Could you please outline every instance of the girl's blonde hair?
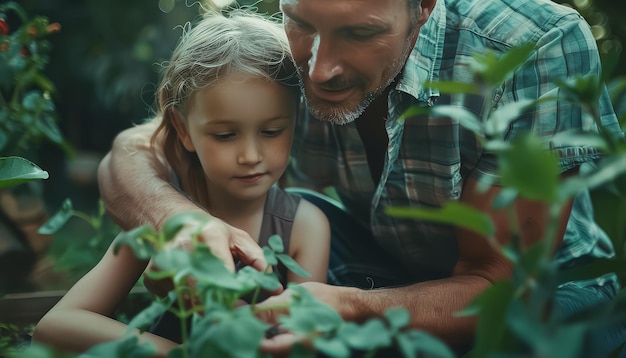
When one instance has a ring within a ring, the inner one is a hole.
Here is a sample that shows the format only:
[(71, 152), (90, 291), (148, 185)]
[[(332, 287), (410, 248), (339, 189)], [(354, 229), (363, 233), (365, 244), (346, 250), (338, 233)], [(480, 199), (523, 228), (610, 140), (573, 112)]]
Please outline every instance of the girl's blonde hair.
[(296, 70), (291, 59), (288, 41), (281, 25), (250, 11), (240, 9), (230, 10), (227, 15), (217, 12), (207, 14), (191, 29), (187, 26), (163, 74), (162, 80), (157, 91), (158, 118), (162, 119), (151, 141), (153, 147), (158, 136), (163, 136), (163, 149), (165, 157), (174, 170), (181, 182), (182, 189), (201, 205), (207, 207), (208, 196), (206, 182), (206, 177), (196, 154), (186, 151), (178, 137), (174, 125), (174, 121), (185, 119), (192, 104), (194, 93), (217, 84), (221, 78), (236, 72), (241, 72), (289, 86), (297, 93), (299, 87)]

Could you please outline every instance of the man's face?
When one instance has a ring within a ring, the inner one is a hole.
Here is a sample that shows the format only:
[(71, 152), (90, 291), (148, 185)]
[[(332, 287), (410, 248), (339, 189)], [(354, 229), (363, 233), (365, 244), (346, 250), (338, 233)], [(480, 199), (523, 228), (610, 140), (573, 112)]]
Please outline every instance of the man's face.
[(412, 41), (417, 32), (416, 26), (411, 27), (406, 0), (281, 0), (285, 28), (293, 55), (301, 77), (301, 82), (310, 112), (319, 119), (339, 124), (351, 122), (360, 116), (375, 97), (381, 94), (400, 72), (412, 47)]

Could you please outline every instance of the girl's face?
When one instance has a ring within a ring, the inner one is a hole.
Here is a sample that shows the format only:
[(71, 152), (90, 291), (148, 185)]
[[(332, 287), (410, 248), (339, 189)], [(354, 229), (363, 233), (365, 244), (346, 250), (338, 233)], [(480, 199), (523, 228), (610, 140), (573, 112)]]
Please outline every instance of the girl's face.
[(179, 137), (188, 151), (196, 152), (208, 179), (209, 193), (213, 206), (218, 198), (229, 200), (251, 200), (263, 198), (268, 190), (283, 174), (288, 163), (293, 134), (295, 111), (294, 97), (287, 88), (277, 83), (242, 73), (234, 73), (224, 77), (215, 85), (197, 92), (191, 100), (193, 104), (189, 110), (185, 125), (178, 129)]

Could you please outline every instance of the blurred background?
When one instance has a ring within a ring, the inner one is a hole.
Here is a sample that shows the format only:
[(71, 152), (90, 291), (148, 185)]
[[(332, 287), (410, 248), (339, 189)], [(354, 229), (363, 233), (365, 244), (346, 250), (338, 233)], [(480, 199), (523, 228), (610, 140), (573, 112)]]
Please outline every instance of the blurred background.
[[(67, 215), (83, 216), (82, 223), (70, 221), (63, 234), (55, 234), (53, 241), (50, 236), (30, 238), (31, 246), (42, 246), (38, 250), (50, 253), (75, 269), (79, 276), (96, 262), (115, 234), (115, 228), (106, 229), (101, 216), (96, 175), (97, 165), (109, 149), (115, 135), (122, 130), (145, 120), (153, 114), (155, 90), (159, 80), (160, 63), (168, 59), (182, 31), (180, 26), (199, 17), (201, 6), (211, 6), (207, 1), (201, 2), (174, 0), (132, 1), (118, 0), (21, 0), (17, 3), (23, 9), (23, 13), (7, 10), (0, 14), (1, 35), (12, 35), (29, 20), (37, 16), (47, 19), (41, 25), (40, 30), (47, 33), (38, 44), (13, 49), (9, 43), (0, 44), (0, 51), (17, 54), (6, 61), (37, 59), (40, 75), (21, 74), (47, 90), (35, 97), (50, 116), (44, 136), (56, 133), (54, 140), (41, 140), (27, 152), (27, 157), (50, 173), (50, 178), (41, 182), (39, 210), (49, 214), (28, 229), (36, 236), (37, 226), (64, 207)], [(607, 0), (558, 0), (563, 4), (577, 9), (591, 25), (607, 70), (616, 77), (626, 74), (622, 51), (626, 37), (626, 3)], [(270, 14), (278, 13), (278, 0), (247, 1), (242, 0), (234, 5), (254, 5), (259, 12)], [(2, 95), (7, 99), (15, 82), (14, 74), (8, 72), (6, 64), (0, 63), (0, 84), (4, 84)], [(32, 289), (56, 288), (55, 281), (44, 275)], [(0, 276), (7, 274), (3, 266), (14, 268), (18, 261), (0, 265)], [(67, 249), (70, 244), (78, 247), (73, 251)], [(92, 257), (86, 257), (84, 252), (92, 252)], [(0, 124), (4, 121), (0, 110)], [(28, 119), (28, 112), (20, 118)], [(66, 207), (69, 198), (72, 207)], [(29, 289), (21, 286), (15, 290)]]

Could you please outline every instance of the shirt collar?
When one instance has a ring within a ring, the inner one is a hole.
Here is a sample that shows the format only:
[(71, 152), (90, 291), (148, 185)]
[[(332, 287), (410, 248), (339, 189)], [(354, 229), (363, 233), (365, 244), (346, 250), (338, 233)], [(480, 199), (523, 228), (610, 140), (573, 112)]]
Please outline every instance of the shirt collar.
[(435, 89), (424, 88), (422, 83), (430, 81), (438, 81), (444, 44), (446, 23), (446, 15), (445, 0), (437, 0), (433, 10), (429, 18), (420, 30), (416, 43), (403, 69), (402, 75), (401, 79), (396, 86), (397, 90), (405, 92), (419, 100), (430, 104), (434, 98), (439, 96), (439, 91)]

